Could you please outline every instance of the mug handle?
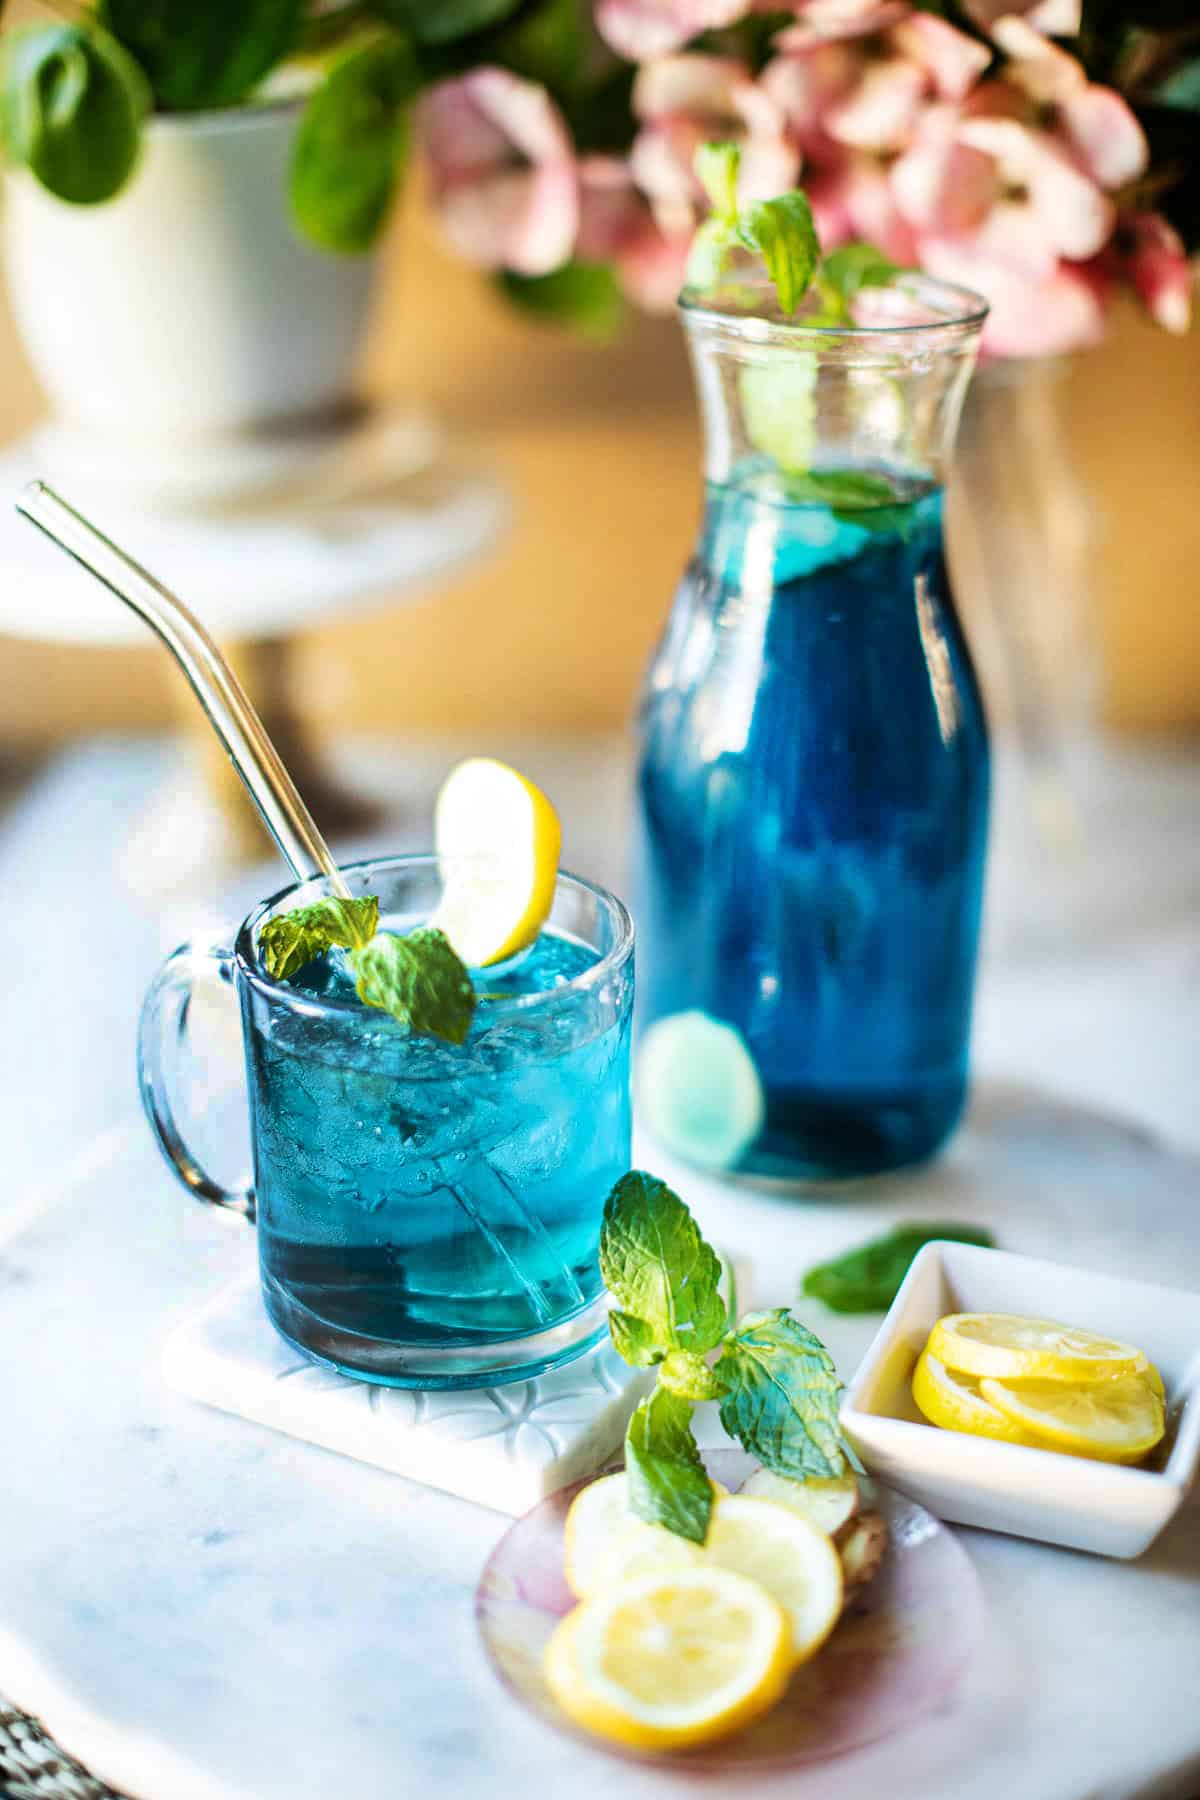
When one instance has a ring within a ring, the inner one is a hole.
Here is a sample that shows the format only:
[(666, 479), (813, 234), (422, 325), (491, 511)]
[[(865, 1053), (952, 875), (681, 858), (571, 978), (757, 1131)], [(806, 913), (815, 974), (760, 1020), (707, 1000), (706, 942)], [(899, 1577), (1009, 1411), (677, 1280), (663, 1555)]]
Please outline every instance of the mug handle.
[(230, 1189), (212, 1179), (191, 1153), (177, 1123), (168, 1073), (174, 1051), (186, 1041), (189, 1009), (194, 987), (203, 981), (234, 985), (234, 958), (228, 949), (185, 944), (173, 953), (159, 969), (146, 996), (140, 1020), (138, 1043), (138, 1078), (143, 1107), (160, 1151), (190, 1195), (233, 1211), (253, 1224), (256, 1216), (255, 1193), (251, 1186)]

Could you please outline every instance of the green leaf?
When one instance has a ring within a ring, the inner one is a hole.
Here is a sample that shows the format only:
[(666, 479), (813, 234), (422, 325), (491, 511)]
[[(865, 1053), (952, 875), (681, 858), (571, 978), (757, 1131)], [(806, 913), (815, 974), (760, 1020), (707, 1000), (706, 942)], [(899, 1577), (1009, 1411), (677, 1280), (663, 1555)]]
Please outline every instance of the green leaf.
[(440, 929), (423, 926), (402, 937), (385, 932), (351, 954), (358, 994), (364, 1003), (387, 1011), (415, 1034), (434, 1036), (455, 1044), (463, 1044), (470, 1027), (477, 999), (465, 967)]
[(1154, 99), (1160, 104), (1170, 107), (1193, 112), (1200, 112), (1200, 57), (1195, 57), (1172, 72), (1154, 91)]
[(524, 0), (371, 0), (371, 10), (380, 18), (403, 29), (419, 44), (436, 45), (449, 44), (508, 19), (519, 10)]
[(604, 341), (612, 337), (624, 316), (624, 302), (613, 270), (606, 264), (572, 261), (545, 275), (530, 277), (506, 270), (498, 278), (498, 286), (509, 301), (537, 320), (569, 325), (585, 335)]
[(995, 1240), (989, 1230), (969, 1225), (943, 1222), (939, 1223), (898, 1225), (893, 1231), (835, 1259), (810, 1269), (803, 1279), (802, 1293), (820, 1299), (832, 1310), (844, 1313), (883, 1312), (891, 1305), (917, 1252), (927, 1243), (942, 1239), (991, 1247)]
[(726, 1341), (716, 1371), (725, 1389), (719, 1411), (723, 1427), (768, 1469), (785, 1476), (827, 1478), (844, 1474), (850, 1459), (839, 1429), (838, 1408), (841, 1385), (830, 1356), (823, 1344), (784, 1309), (748, 1315)]
[(691, 1404), (661, 1387), (649, 1398), (642, 1401), (632, 1416), (626, 1436), (626, 1472), (630, 1506), (636, 1517), (702, 1545), (706, 1541), (713, 1500), (712, 1488), (691, 1429)]
[(829, 507), (836, 519), (873, 533), (906, 536), (912, 524), (912, 507), (898, 498), (892, 485), (886, 478), (855, 470), (804, 470), (785, 467), (786, 480), (784, 486), (786, 497), (793, 504)]
[(142, 123), (152, 104), (151, 91), (139, 66), (109, 34), (92, 23), (25, 28), (5, 39), (0, 87), (0, 123), (5, 151), (13, 163), (26, 166), (57, 198), (78, 205), (100, 204), (116, 194), (130, 177), (139, 155)]
[(407, 106), (421, 85), (421, 73), (409, 45), (397, 38), (380, 38), (348, 50), (333, 66), (321, 87), (309, 99), (296, 140), (289, 179), (292, 215), (300, 231), (319, 247), (343, 254), (361, 254), (373, 245), (387, 216), (407, 146)]
[(740, 146), (729, 142), (709, 142), (700, 146), (694, 157), (695, 173), (709, 200), (714, 218), (727, 224), (736, 224), (738, 212), (737, 184), (741, 158)]
[(368, 944), (378, 928), (378, 900), (372, 895), (357, 899), (327, 898), (278, 916), (265, 924), (259, 934), (259, 953), (269, 976), (276, 980), (286, 981), (301, 970), (315, 957), (336, 945), (352, 951)]
[(601, 1276), (621, 1309), (645, 1323), (651, 1341), (663, 1350), (686, 1349), (701, 1355), (718, 1342), (726, 1330), (726, 1311), (720, 1292), (722, 1272), (720, 1261), (700, 1233), (687, 1207), (664, 1182), (640, 1171), (630, 1171), (614, 1186), (605, 1204), (600, 1241)]
[(654, 1333), (646, 1321), (617, 1309), (611, 1309), (608, 1315), (608, 1326), (614, 1349), (622, 1359), (632, 1366), (651, 1366), (662, 1362), (665, 1352), (656, 1342)]
[(687, 287), (702, 293), (717, 285), (723, 273), (731, 251), (738, 243), (736, 226), (725, 220), (714, 216), (704, 221), (695, 232), (688, 253), (685, 277)]
[(479, 59), (495, 63), (550, 88), (561, 104), (570, 100), (584, 75), (594, 37), (589, 8), (583, 0), (544, 0), (522, 9), (479, 47)]
[(226, 107), (241, 101), (288, 52), (297, 35), (306, 0), (166, 0), (103, 0), (101, 16), (145, 70), (161, 108), (171, 112)]
[(721, 1383), (702, 1356), (687, 1350), (670, 1350), (660, 1367), (659, 1380), (663, 1387), (679, 1397), (695, 1402), (717, 1399), (722, 1391)]
[(812, 319), (814, 324), (851, 323), (853, 300), (863, 288), (887, 286), (900, 271), (898, 266), (872, 245), (860, 242), (845, 245), (826, 256), (820, 263), (816, 279), (822, 302), (822, 316)]
[(786, 314), (794, 314), (809, 287), (819, 259), (819, 243), (809, 200), (801, 191), (795, 191), (776, 198), (756, 203), (740, 216), (739, 237), (746, 247), (760, 254), (776, 290), (781, 310)]

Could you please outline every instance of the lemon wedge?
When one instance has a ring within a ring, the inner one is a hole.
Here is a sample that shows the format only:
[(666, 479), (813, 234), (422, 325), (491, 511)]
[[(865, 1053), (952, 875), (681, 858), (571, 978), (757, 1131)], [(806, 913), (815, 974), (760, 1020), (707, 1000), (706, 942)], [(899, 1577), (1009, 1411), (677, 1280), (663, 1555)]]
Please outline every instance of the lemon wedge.
[[(686, 1562), (701, 1554), (699, 1548), (659, 1527), (640, 1522), (629, 1507), (627, 1474), (621, 1471), (591, 1482), (577, 1494), (568, 1511), (564, 1527), (565, 1546), (564, 1569), (567, 1584), (578, 1598), (587, 1598), (608, 1580), (618, 1578), (623, 1567), (654, 1569), (657, 1559), (670, 1559), (673, 1545), (683, 1546), (677, 1561)], [(715, 1497), (728, 1493), (720, 1483), (712, 1482)], [(623, 1546), (619, 1559), (612, 1554), (618, 1542)]]
[(587, 1729), (622, 1745), (645, 1750), (678, 1749), (701, 1745), (744, 1728), (775, 1704), (787, 1684), (792, 1662), (787, 1621), (779, 1604), (758, 1583), (708, 1562), (702, 1566), (644, 1575), (585, 1602), (558, 1625), (546, 1649), (545, 1670), (550, 1689), (567, 1715)]
[(553, 900), (561, 843), (561, 825), (556, 811), (541, 790), (510, 766), (491, 759), (472, 758), (457, 765), (444, 782), (435, 805), (434, 830), (436, 851), (443, 864), (443, 895), (430, 924), (443, 932), (466, 965), (481, 968), (506, 960), (533, 942), (549, 914)]
[(941, 1318), (930, 1333), (926, 1349), (948, 1370), (980, 1378), (987, 1377), (1002, 1381), (1040, 1380), (1083, 1383), (1139, 1373), (1148, 1367), (1147, 1357), (1136, 1347), (1050, 1320), (989, 1313), (958, 1313)]
[(1152, 1382), (1139, 1374), (1103, 1381), (1068, 1385), (1056, 1380), (1029, 1380), (1011, 1384), (985, 1377), (980, 1382), (981, 1396), (1021, 1429), (1035, 1435), (1043, 1447), (1078, 1456), (1112, 1462), (1138, 1462), (1163, 1438), (1165, 1427), (1163, 1403)]
[(706, 1543), (701, 1546), (659, 1527), (636, 1522), (614, 1539), (607, 1553), (598, 1559), (594, 1572), (597, 1593), (632, 1580), (714, 1566), (754, 1579), (779, 1601), (789, 1621), (793, 1661), (804, 1661), (818, 1650), (841, 1615), (844, 1571), (831, 1538), (798, 1513), (773, 1501), (742, 1495), (718, 1495), (714, 1505)]
[(977, 1379), (948, 1370), (927, 1348), (918, 1360), (912, 1379), (912, 1396), (920, 1411), (931, 1424), (958, 1432), (1026, 1445), (1034, 1441), (1011, 1417), (983, 1397)]

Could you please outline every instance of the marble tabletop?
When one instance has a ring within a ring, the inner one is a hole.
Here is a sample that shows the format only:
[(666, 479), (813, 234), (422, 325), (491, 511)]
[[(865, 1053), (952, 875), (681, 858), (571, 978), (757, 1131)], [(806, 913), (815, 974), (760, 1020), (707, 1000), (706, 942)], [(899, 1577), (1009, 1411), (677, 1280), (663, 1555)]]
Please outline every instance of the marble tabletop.
[[(166, 747), (112, 742), (83, 745), (49, 767), (0, 820), (0, 869), (10, 934), (0, 1111), (10, 1169), (0, 1197), (0, 1688), (98, 1774), (142, 1800), (402, 1800), (440, 1790), (470, 1800), (568, 1788), (581, 1800), (672, 1800), (682, 1778), (626, 1765), (557, 1736), (516, 1709), (486, 1669), (471, 1623), (474, 1582), (505, 1521), (497, 1514), (193, 1404), (165, 1387), (158, 1352), (172, 1325), (246, 1268), (254, 1246), (241, 1222), (185, 1201), (160, 1163), (137, 1114), (131, 1070), (136, 1003), (158, 957), (190, 922), (236, 917), (276, 874), (213, 875), (186, 895), (126, 853), (140, 820), (178, 768)], [(967, 1127), (935, 1168), (835, 1200), (788, 1201), (679, 1175), (709, 1234), (751, 1256), (762, 1302), (788, 1302), (804, 1265), (900, 1216), (986, 1219), (1005, 1246), (1200, 1289), (1200, 906), (1200, 760), (1131, 754), (1099, 761), (1090, 799), (1105, 827), (1054, 891), (1026, 892), (1016, 839), (1000, 836), (977, 1041), (978, 1094)], [(959, 1694), (900, 1738), (799, 1776), (760, 1779), (764, 1796), (809, 1787), (825, 1800), (942, 1795), (978, 1800), (1194, 1795), (1200, 1785), (1200, 1507), (1194, 1499), (1144, 1559), (1129, 1565), (963, 1530), (989, 1604), (985, 1645)], [(618, 745), (504, 746), (552, 786), (567, 821), (569, 861), (603, 880), (617, 872), (625, 773)], [(419, 843), (435, 781), (461, 745), (348, 749), (345, 761), (389, 803), (391, 846)], [(813, 1318), (848, 1375), (876, 1321)], [(733, 1789), (706, 1779), (715, 1800)]]

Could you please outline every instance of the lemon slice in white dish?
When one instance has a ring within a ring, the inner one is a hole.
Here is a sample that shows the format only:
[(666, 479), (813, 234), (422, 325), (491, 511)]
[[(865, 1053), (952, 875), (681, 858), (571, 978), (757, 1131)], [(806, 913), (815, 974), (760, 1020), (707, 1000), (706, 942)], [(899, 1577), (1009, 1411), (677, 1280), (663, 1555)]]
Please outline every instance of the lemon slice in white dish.
[(1140, 1461), (1163, 1437), (1165, 1428), (1163, 1402), (1150, 1381), (1140, 1374), (1107, 1381), (1069, 1385), (1055, 1380), (1032, 1380), (1009, 1384), (985, 1377), (980, 1384), (983, 1397), (1049, 1449), (1097, 1460), (1126, 1463)]
[(985, 1399), (976, 1378), (949, 1370), (927, 1349), (918, 1360), (912, 1380), (913, 1399), (923, 1416), (932, 1424), (948, 1430), (1024, 1445), (1035, 1442), (1012, 1418)]
[(1003, 1381), (1047, 1380), (1067, 1382), (1101, 1381), (1146, 1370), (1149, 1359), (1134, 1346), (1055, 1321), (994, 1313), (962, 1313), (941, 1317), (929, 1335), (928, 1350), (945, 1368), (980, 1378), (989, 1377)]
[(444, 782), (435, 805), (434, 825), (435, 847), (443, 867), (443, 895), (429, 925), (441, 930), (464, 963), (477, 969), (505, 961), (535, 941), (552, 907), (561, 846), (561, 824), (551, 802), (532, 782), (504, 762), (475, 757), (457, 765)]

